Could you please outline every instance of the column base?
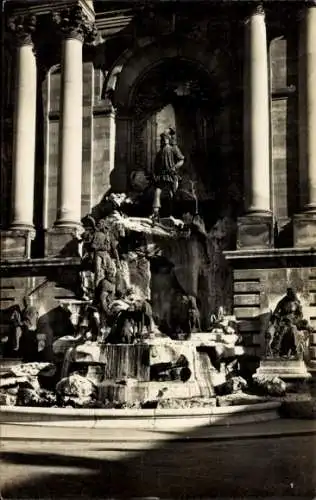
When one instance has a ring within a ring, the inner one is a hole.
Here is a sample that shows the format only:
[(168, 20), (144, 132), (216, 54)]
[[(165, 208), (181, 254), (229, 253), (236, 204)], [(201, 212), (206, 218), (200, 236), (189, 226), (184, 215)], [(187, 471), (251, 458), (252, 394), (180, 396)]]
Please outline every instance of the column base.
[(1, 243), (1, 260), (3, 261), (8, 260), (27, 259), (31, 258), (31, 241), (34, 240), (36, 234), (35, 229), (30, 227), (31, 228), (20, 228), (5, 230), (0, 231)]
[(274, 245), (274, 227), (272, 214), (268, 213), (263, 213), (261, 214), (247, 214), (238, 218), (237, 225), (237, 249), (257, 249), (272, 248)]
[(45, 236), (45, 256), (50, 257), (62, 256), (77, 257), (79, 256), (79, 242), (77, 236), (80, 231), (80, 227), (61, 227), (57, 226), (47, 230)]
[(293, 238), (295, 247), (303, 247), (307, 248), (312, 247), (316, 248), (316, 212), (306, 212), (294, 215), (293, 222)]

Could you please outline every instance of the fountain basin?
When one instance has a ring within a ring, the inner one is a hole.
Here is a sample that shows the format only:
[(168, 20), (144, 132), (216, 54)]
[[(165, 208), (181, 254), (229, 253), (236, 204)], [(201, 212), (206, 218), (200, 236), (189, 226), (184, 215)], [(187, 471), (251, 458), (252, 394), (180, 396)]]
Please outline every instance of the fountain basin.
[(64, 427), (100, 428), (109, 429), (176, 430), (206, 426), (222, 426), (260, 422), (279, 419), (280, 402), (265, 402), (255, 404), (226, 407), (195, 408), (185, 409), (87, 409), (16, 407), (0, 406), (0, 424), (11, 424), (26, 425), (26, 439), (27, 437), (27, 426)]

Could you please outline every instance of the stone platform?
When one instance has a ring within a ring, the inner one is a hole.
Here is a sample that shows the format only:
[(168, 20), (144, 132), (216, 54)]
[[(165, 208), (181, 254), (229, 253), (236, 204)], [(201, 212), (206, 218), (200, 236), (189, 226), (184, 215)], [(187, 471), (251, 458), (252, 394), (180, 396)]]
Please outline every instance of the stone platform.
[(311, 378), (311, 376), (307, 369), (305, 362), (302, 360), (295, 359), (275, 358), (268, 358), (261, 360), (260, 365), (256, 372), (257, 375), (276, 376), (289, 382), (296, 380), (305, 380)]

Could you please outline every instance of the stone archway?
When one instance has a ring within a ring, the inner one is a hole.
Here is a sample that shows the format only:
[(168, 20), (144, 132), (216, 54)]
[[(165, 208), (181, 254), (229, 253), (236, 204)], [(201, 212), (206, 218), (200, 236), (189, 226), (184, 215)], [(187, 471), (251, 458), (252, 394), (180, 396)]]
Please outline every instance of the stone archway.
[[(105, 91), (111, 96), (113, 104), (116, 109), (116, 149), (114, 170), (112, 174), (112, 185), (115, 191), (125, 191), (128, 187), (128, 179), (132, 170), (142, 168), (148, 171), (157, 148), (157, 135), (160, 129), (156, 114), (165, 112), (167, 106), (173, 106), (177, 119), (177, 127), (180, 143), (184, 144), (188, 169), (192, 171), (192, 163), (200, 167), (201, 171), (205, 173), (216, 148), (206, 148), (206, 144), (214, 145), (223, 136), (227, 136), (227, 132), (214, 134), (214, 105), (221, 105), (226, 96), (227, 90), (223, 84), (227, 79), (227, 57), (217, 50), (210, 52), (205, 44), (189, 39), (178, 40), (168, 36), (154, 42), (145, 39), (141, 48), (124, 53), (108, 74)], [(194, 88), (180, 98), (177, 94), (181, 85), (185, 87), (189, 82)], [(195, 116), (192, 116), (192, 101), (194, 101)], [(187, 127), (182, 126), (184, 121), (191, 122)], [(196, 123), (192, 127), (192, 122), (201, 122), (198, 128)], [(201, 184), (205, 184), (205, 178)]]
[[(226, 55), (217, 50), (210, 52), (207, 45), (190, 40), (178, 40), (171, 37), (165, 37), (154, 44), (148, 41), (133, 52), (128, 51), (118, 60), (109, 73), (105, 90), (111, 97), (116, 113), (116, 147), (115, 164), (111, 180), (112, 187), (118, 191), (128, 191), (129, 174), (135, 169), (150, 171), (158, 144), (159, 133), (164, 125), (175, 125), (179, 144), (186, 157), (187, 178), (197, 180), (199, 202), (205, 202), (205, 211), (202, 206), (200, 212), (206, 224), (207, 241), (204, 245), (196, 241), (187, 260), (174, 263), (177, 281), (186, 293), (195, 294), (204, 305), (201, 312), (205, 322), (209, 313), (221, 304), (230, 310), (231, 280), (221, 252), (229, 247), (232, 229), (224, 211), (229, 193), (226, 172), (230, 165), (224, 158), (230, 142), (229, 66)], [(188, 279), (187, 266), (195, 259), (197, 264), (192, 275)], [(152, 288), (164, 294), (169, 290), (160, 282)], [(211, 253), (211, 263), (206, 257), (206, 253)], [(179, 249), (179, 256), (185, 252)]]

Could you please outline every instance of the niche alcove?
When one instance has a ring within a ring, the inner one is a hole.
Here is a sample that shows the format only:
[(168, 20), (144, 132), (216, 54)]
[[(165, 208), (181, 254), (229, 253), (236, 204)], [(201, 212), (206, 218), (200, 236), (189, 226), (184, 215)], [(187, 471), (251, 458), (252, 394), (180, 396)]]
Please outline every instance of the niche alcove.
[[(240, 186), (236, 174), (239, 168), (233, 158), (231, 134), (232, 118), (229, 57), (227, 53), (191, 39), (178, 39), (172, 36), (165, 36), (153, 43), (151, 39), (143, 40), (137, 47), (124, 53), (115, 63), (109, 72), (105, 84), (105, 93), (110, 97), (115, 110), (115, 159), (111, 176), (111, 188), (117, 192), (130, 192), (134, 190), (133, 180), (135, 171), (149, 181), (138, 185), (141, 195), (148, 189), (148, 204), (141, 202), (141, 210), (133, 215), (145, 217), (150, 216), (152, 205), (150, 190), (150, 178), (157, 152), (160, 146), (160, 135), (168, 126), (176, 129), (177, 144), (185, 157), (185, 164), (181, 167), (179, 187), (172, 205), (172, 215), (179, 218), (193, 209), (197, 201), (199, 215), (205, 228), (203, 242), (196, 241), (188, 254), (182, 248), (175, 252), (175, 244), (171, 253), (178, 256), (172, 257), (177, 284), (187, 294), (196, 296), (201, 306), (201, 317), (206, 322), (210, 311), (224, 304), (227, 311), (231, 309), (231, 275), (221, 251), (234, 248), (236, 234), (235, 219), (238, 214), (236, 206), (240, 201)], [(174, 288), (169, 270), (165, 274), (152, 268), (152, 303), (166, 302), (167, 292)], [(154, 299), (155, 290), (159, 292)], [(171, 298), (167, 302), (172, 306)], [(192, 273), (186, 271), (190, 268)]]
[(217, 172), (220, 165), (220, 150), (217, 146), (220, 142), (216, 125), (216, 116), (219, 111), (218, 107), (221, 101), (215, 84), (205, 70), (201, 69), (198, 65), (180, 58), (167, 58), (148, 70), (137, 82), (131, 97), (132, 104), (131, 151), (129, 173), (136, 171), (143, 171), (150, 176), (157, 152), (160, 146), (160, 134), (170, 126), (176, 130), (177, 144), (186, 158), (180, 174), (181, 178), (175, 205), (176, 215), (180, 215), (179, 211), (185, 211), (185, 200), (192, 197), (192, 190), (196, 195), (200, 203), (199, 211), (203, 211), (203, 206), (209, 202), (214, 204), (218, 185)]

